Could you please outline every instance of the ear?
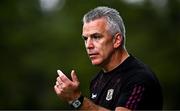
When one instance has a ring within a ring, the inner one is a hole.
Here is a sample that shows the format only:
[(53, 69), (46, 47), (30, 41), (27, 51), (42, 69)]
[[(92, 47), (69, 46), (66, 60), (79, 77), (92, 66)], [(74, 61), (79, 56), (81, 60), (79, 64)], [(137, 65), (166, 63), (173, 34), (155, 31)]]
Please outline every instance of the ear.
[(116, 33), (118, 34), (115, 34), (113, 40), (113, 44), (114, 48), (117, 48), (121, 46), (122, 44), (123, 38), (121, 34), (120, 33)]

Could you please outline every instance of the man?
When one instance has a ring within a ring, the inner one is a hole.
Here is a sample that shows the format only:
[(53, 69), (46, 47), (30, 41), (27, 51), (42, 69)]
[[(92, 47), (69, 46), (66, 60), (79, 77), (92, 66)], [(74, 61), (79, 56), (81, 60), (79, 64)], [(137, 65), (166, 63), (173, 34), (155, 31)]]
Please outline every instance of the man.
[(69, 103), (73, 107), (76, 109), (85, 110), (114, 110), (118, 111), (125, 110), (151, 110), (153, 109), (158, 110), (162, 109), (162, 94), (160, 85), (157, 79), (151, 70), (144, 64), (127, 52), (125, 45), (125, 29), (123, 21), (121, 17), (118, 12), (114, 9), (106, 7), (97, 7), (84, 15), (83, 22), (83, 27), (82, 34), (85, 44), (86, 49), (90, 59), (93, 65), (99, 66), (102, 70), (95, 76), (91, 82), (90, 87), (91, 94), (89, 100), (86, 96), (85, 98), (79, 89), (80, 83), (76, 74), (74, 70), (72, 70), (71, 75), (71, 79), (67, 78), (65, 74), (59, 70), (57, 71), (59, 75), (57, 78), (56, 84), (54, 87), (56, 94), (61, 98)]

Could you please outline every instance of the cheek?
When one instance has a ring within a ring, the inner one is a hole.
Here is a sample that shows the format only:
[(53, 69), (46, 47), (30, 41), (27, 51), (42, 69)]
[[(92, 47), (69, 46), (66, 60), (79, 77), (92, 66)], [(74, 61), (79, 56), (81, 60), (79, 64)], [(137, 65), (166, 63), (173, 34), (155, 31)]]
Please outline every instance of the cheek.
[(102, 57), (106, 56), (105, 57), (109, 55), (113, 50), (113, 39), (108, 38), (110, 39), (105, 38), (107, 39), (103, 39), (99, 41), (94, 43), (95, 47), (95, 50), (99, 52), (100, 56)]
[(101, 54), (106, 57), (110, 55), (111, 55), (111, 54), (113, 51), (113, 45), (111, 43), (107, 44), (109, 43), (102, 45), (104, 47), (101, 47)]

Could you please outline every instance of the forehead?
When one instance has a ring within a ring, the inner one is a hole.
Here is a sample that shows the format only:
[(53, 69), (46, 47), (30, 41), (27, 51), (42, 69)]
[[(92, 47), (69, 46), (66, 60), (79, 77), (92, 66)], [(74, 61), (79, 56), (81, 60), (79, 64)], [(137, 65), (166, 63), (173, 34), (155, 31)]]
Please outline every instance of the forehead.
[(95, 33), (102, 33), (106, 31), (107, 31), (107, 23), (105, 18), (99, 18), (101, 19), (97, 19), (86, 23), (84, 23), (82, 33), (82, 35), (87, 35), (85, 36)]

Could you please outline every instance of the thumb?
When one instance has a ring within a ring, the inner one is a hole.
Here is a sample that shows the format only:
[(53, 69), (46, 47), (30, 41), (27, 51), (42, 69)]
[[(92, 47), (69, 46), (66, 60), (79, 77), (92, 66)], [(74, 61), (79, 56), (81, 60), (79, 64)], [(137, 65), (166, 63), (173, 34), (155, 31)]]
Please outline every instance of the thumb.
[(71, 72), (71, 77), (73, 82), (79, 82), (78, 78), (75, 71), (73, 69)]

